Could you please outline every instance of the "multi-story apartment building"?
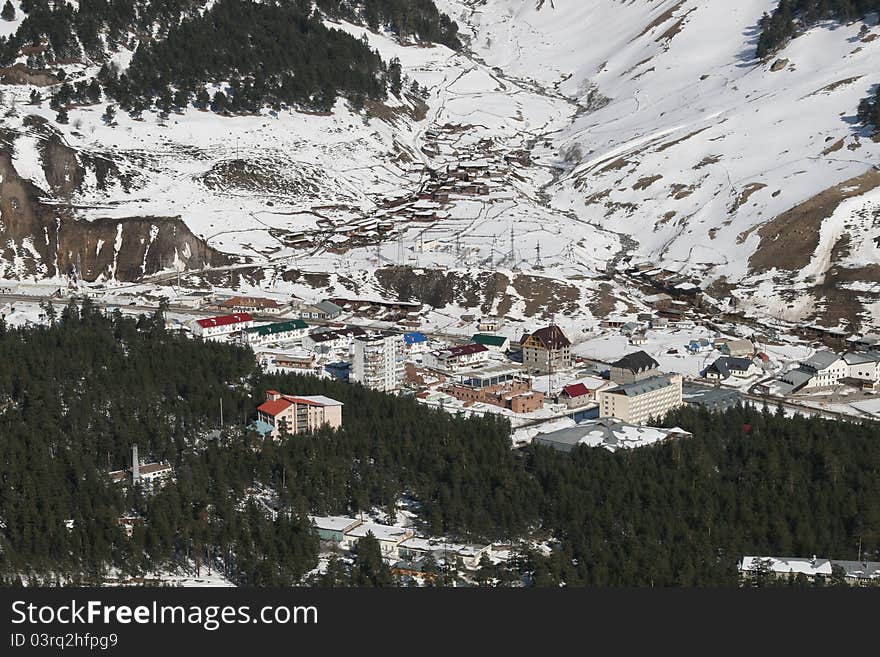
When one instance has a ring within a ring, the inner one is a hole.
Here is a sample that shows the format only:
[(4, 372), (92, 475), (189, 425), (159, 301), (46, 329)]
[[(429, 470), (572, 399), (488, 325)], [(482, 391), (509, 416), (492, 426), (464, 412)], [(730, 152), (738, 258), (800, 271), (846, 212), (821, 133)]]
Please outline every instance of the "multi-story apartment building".
[(239, 313), (235, 314), (196, 320), (190, 325), (194, 335), (205, 339), (225, 336), (251, 327), (254, 323), (253, 317), (248, 313)]
[(266, 298), (242, 296), (236, 296), (219, 303), (218, 307), (229, 312), (247, 312), (261, 314), (270, 314), (277, 315), (285, 308), (275, 300)]
[(645, 424), (650, 419), (660, 419), (670, 411), (682, 405), (682, 377), (677, 375), (654, 376), (598, 392), (601, 417), (613, 417), (632, 424)]
[(292, 435), (316, 430), (322, 426), (326, 425), (332, 428), (342, 427), (342, 402), (323, 396), (296, 396), (284, 395), (274, 390), (268, 390), (267, 400), (257, 408), (257, 421), (254, 426), (259, 432), (277, 439), (286, 434)]
[(308, 325), (300, 319), (255, 326), (245, 329), (239, 334), (241, 342), (252, 346), (289, 341), (300, 340), (308, 333)]
[(351, 381), (358, 382), (367, 387), (382, 391), (392, 391), (400, 388), (404, 378), (405, 344), (403, 335), (391, 333), (357, 337), (353, 343), (352, 365), (349, 377)]
[(558, 326), (551, 324), (550, 326), (542, 328), (529, 335), (521, 341), (523, 356), (523, 366), (528, 372), (546, 373), (570, 366), (571, 362), (570, 348), (571, 344), (569, 340)]
[(626, 355), (617, 361), (611, 364), (610, 373), (611, 380), (618, 385), (623, 385), (632, 383), (652, 377), (660, 375), (659, 364), (649, 355), (643, 351), (638, 351)]

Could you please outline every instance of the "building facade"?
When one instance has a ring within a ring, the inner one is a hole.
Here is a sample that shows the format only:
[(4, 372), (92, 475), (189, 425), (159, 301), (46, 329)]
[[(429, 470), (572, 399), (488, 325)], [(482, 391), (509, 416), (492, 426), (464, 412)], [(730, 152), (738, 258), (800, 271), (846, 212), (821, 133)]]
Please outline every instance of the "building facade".
[(424, 357), (425, 366), (446, 372), (453, 372), (463, 368), (481, 364), (488, 360), (490, 351), (486, 346), (480, 344), (472, 343), (429, 352)]
[(532, 333), (522, 341), (523, 363), (524, 368), (530, 372), (545, 373), (569, 367), (571, 363), (570, 342), (561, 329), (555, 325), (550, 325)]
[(618, 385), (624, 385), (634, 383), (649, 378), (660, 375), (659, 363), (644, 351), (638, 351), (627, 355), (615, 362), (611, 364), (610, 373), (611, 380)]
[(281, 304), (272, 299), (257, 297), (236, 296), (217, 304), (220, 308), (229, 312), (242, 312), (277, 315), (280, 314), (283, 308)]
[(342, 424), (342, 402), (323, 396), (295, 396), (285, 395), (270, 389), (267, 393), (267, 400), (257, 408), (257, 418), (256, 429), (265, 435), (270, 435), (274, 439), (278, 439), (285, 434), (294, 434), (314, 431), (325, 425), (331, 428), (340, 428)]
[(381, 391), (392, 391), (400, 388), (404, 379), (405, 345), (404, 337), (398, 334), (385, 334), (359, 337), (353, 341), (352, 358), (352, 364), (349, 377), (352, 382), (357, 382), (367, 387)]
[(241, 331), (240, 336), (241, 343), (256, 346), (273, 343), (300, 340), (308, 333), (308, 326), (304, 321), (298, 319), (250, 327)]
[(194, 335), (206, 339), (220, 337), (244, 330), (253, 326), (254, 320), (252, 316), (248, 313), (239, 313), (235, 314), (196, 320), (190, 325)]
[(682, 405), (682, 377), (678, 375), (665, 375), (663, 376), (654, 376), (610, 389), (599, 391), (598, 396), (601, 418), (612, 417), (631, 424), (644, 425), (651, 419), (660, 419), (670, 411)]

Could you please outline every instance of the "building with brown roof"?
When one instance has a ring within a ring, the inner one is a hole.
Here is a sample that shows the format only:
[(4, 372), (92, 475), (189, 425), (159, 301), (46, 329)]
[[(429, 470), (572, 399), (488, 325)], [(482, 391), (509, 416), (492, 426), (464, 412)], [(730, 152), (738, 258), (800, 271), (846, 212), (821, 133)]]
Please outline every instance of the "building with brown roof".
[(546, 373), (570, 366), (571, 362), (570, 348), (571, 344), (569, 340), (558, 326), (551, 324), (532, 333), (522, 341), (523, 365), (528, 372)]

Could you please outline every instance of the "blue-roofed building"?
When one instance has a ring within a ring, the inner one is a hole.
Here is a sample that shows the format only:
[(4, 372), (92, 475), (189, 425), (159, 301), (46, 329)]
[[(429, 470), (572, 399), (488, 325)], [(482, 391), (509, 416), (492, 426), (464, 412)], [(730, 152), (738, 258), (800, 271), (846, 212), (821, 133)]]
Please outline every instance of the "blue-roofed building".
[(333, 379), (347, 382), (349, 381), (350, 368), (351, 366), (349, 362), (339, 361), (340, 362), (329, 363), (324, 366), (325, 371), (329, 373)]
[(259, 419), (252, 422), (248, 427), (248, 428), (253, 430), (257, 432), (261, 437), (265, 438), (266, 436), (271, 434), (274, 429), (272, 425), (262, 420)]
[(405, 348), (412, 354), (425, 353), (428, 348), (429, 340), (427, 336), (420, 332), (409, 332), (404, 334), (404, 338)]

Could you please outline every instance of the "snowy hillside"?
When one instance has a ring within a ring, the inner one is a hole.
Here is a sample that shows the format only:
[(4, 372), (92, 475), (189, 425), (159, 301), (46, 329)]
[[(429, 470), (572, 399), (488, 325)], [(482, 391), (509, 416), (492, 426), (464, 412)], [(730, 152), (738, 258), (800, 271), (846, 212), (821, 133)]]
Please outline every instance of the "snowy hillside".
[[(427, 98), (405, 94), (357, 113), (339, 100), (332, 115), (263, 110), (259, 116), (225, 117), (191, 108), (163, 119), (153, 111), (136, 120), (119, 111), (111, 125), (102, 119), (107, 102), (70, 109), (68, 124), (57, 124), (48, 104), (29, 105), (30, 85), (3, 85), (8, 159), (3, 172), (3, 274), (61, 278), (74, 271), (83, 279), (103, 284), (154, 281), (185, 267), (190, 284), (318, 294), (346, 290), (364, 296), (390, 296), (413, 286), (400, 273), (376, 275), (377, 266), (400, 265), (416, 269), (415, 278), (445, 268), (465, 281), (497, 273), (504, 278), (496, 295), (486, 297), (453, 290), (447, 303), (525, 314), (606, 312), (629, 307), (629, 293), (616, 279), (602, 284), (595, 277), (630, 256), (695, 276), (723, 303), (735, 296), (754, 313), (834, 323), (880, 315), (880, 221), (875, 217), (880, 173), (873, 169), (880, 149), (855, 122), (856, 107), (875, 85), (880, 30), (875, 22), (816, 26), (766, 63), (754, 60), (758, 18), (777, 4), (771, 0), (437, 0), (437, 6), (458, 22), (466, 51), (407, 43), (348, 24), (333, 25), (368, 40), (386, 61), (399, 57), (405, 77), (428, 89)], [(461, 171), (460, 163), (480, 168), (478, 192), (461, 186), (439, 191), (429, 172)], [(76, 244), (52, 232), (74, 223), (95, 226)], [(6, 219), (23, 206), (35, 208), (26, 229)], [(69, 80), (93, 75), (94, 65), (66, 65)], [(115, 57), (123, 69), (131, 56), (123, 49)]]
[[(849, 25), (823, 24), (798, 37), (767, 63), (754, 60), (760, 15), (777, 5), (773, 0), (632, 2), (557, 0), (536, 3), (507, 0), (485, 0), (455, 11), (456, 2), (442, 3), (454, 18), (471, 24), (472, 47), (488, 63), (585, 104), (604, 96), (606, 106), (582, 113), (555, 136), (547, 157), (555, 157), (562, 174), (546, 191), (555, 206), (637, 239), (639, 255), (670, 268), (740, 285), (742, 297), (791, 318), (827, 309), (832, 324), (850, 311), (838, 297), (846, 284), (855, 292), (871, 291), (866, 300), (876, 317), (880, 227), (874, 214), (880, 177), (873, 169), (880, 149), (854, 122), (859, 101), (877, 84), (875, 65), (880, 47), (876, 17)], [(792, 286), (807, 294), (787, 308)], [(796, 221), (784, 213), (798, 207)], [(826, 199), (814, 200), (828, 188)], [(748, 290), (760, 288), (757, 299)]]

